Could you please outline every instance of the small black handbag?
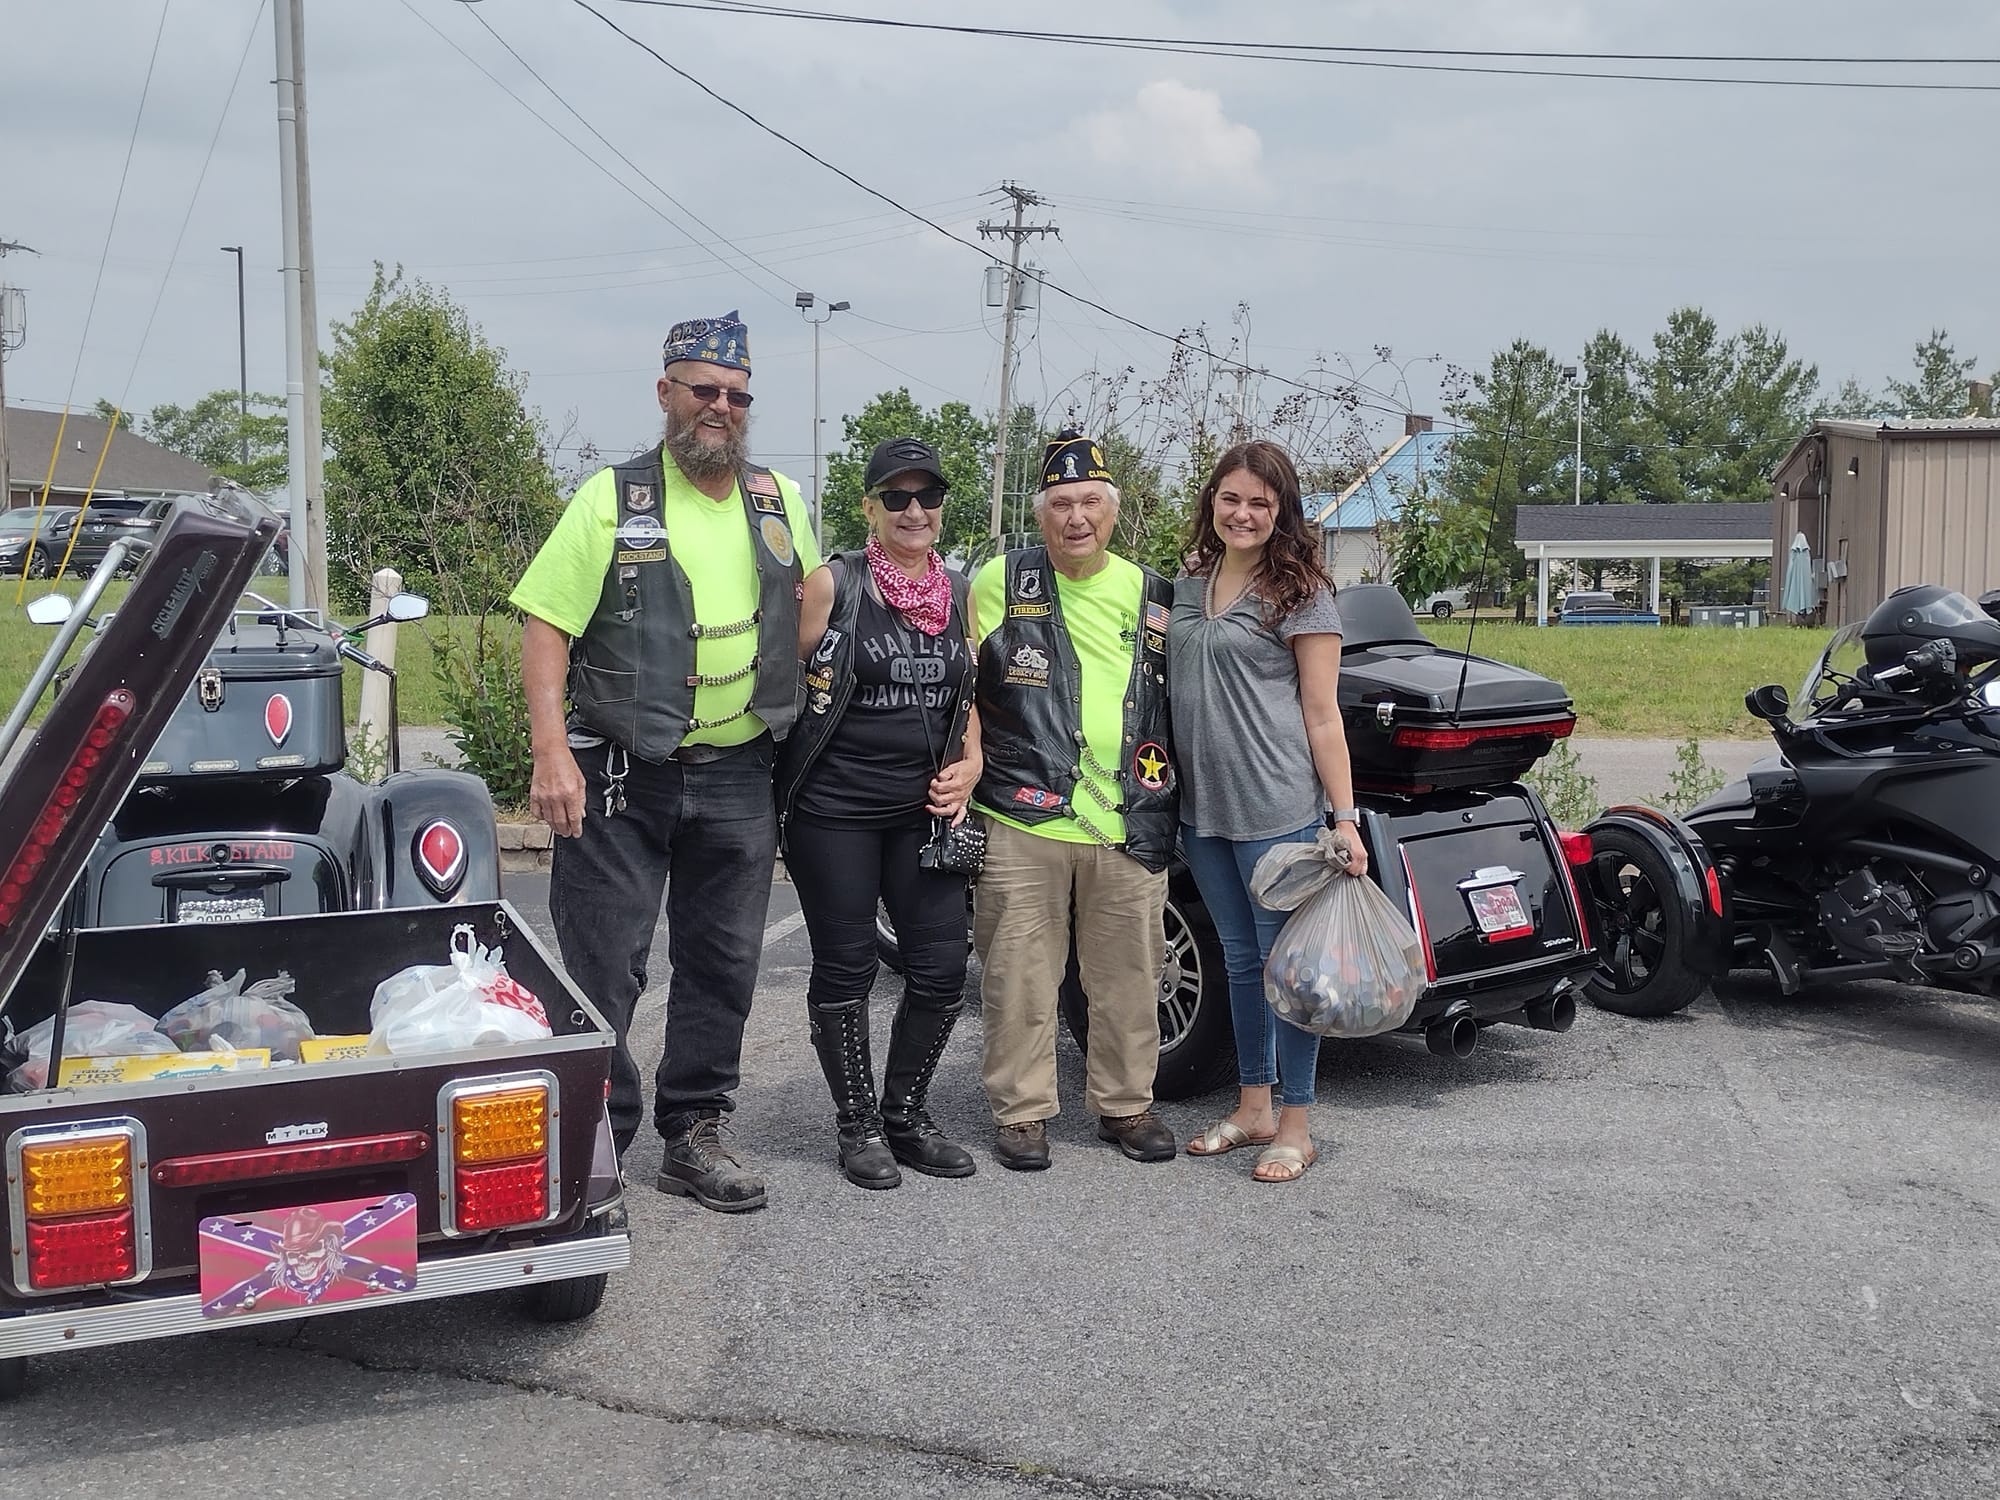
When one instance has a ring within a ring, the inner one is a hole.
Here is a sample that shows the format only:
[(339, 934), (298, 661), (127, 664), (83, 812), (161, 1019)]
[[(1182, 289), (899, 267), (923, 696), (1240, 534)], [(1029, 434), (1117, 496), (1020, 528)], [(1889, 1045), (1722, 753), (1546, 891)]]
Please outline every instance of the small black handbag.
[(921, 869), (962, 874), (971, 879), (976, 878), (982, 870), (986, 849), (986, 836), (984, 826), (969, 816), (955, 826), (949, 826), (944, 818), (932, 815), (932, 835), (919, 850), (919, 864)]

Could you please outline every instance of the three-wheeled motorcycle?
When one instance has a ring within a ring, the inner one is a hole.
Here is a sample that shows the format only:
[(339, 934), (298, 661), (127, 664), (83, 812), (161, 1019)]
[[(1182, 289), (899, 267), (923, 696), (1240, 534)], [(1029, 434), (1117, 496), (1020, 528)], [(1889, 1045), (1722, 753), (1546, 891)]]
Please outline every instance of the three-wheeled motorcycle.
[[(0, 1395), (20, 1387), (27, 1356), (491, 1290), (521, 1287), (531, 1314), (556, 1321), (588, 1316), (603, 1298), (606, 1274), (629, 1263), (622, 1182), (603, 1104), (615, 1034), (504, 900), (396, 901), (380, 875), (421, 840), (402, 808), (377, 797), (360, 841), (310, 864), (263, 849), (208, 851), (201, 883), (130, 881), (148, 902), (137, 926), (89, 926), (84, 915), (106, 911), (85, 870), (112, 871), (132, 850), (94, 867), (93, 852), (151, 762), (194, 777), (207, 774), (161, 754), (254, 568), (279, 530), (275, 517), (242, 495), (182, 509), (163, 526), (120, 608), (107, 619), (0, 789), (0, 1066), (0, 1158), (5, 1164), (0, 1236)], [(328, 1042), (363, 1038), (379, 982), (414, 965), (444, 965), (462, 935), (501, 952), (508, 975), (544, 1015), (528, 1040), (519, 1029), (439, 1040), (437, 1051), (334, 1047), (293, 1060), (233, 1049), (78, 1057), (68, 1035), (84, 1001), (156, 1016), (203, 990), (210, 972), (292, 976), (290, 1002)], [(122, 561), (114, 554), (96, 570), (0, 736), (16, 735)], [(366, 910), (323, 911), (286, 893), (330, 886), (368, 893)], [(201, 870), (164, 854), (191, 839), (145, 841), (135, 861), (146, 872)], [(201, 911), (190, 900), (245, 900), (256, 891), (263, 910)], [(273, 693), (262, 685), (236, 696), (261, 717)], [(279, 843), (260, 819), (224, 825)], [(39, 1076), (25, 1034), (41, 1029)], [(364, 859), (372, 847), (389, 851), (371, 876)], [(257, 879), (236, 880), (240, 866), (264, 866)]]

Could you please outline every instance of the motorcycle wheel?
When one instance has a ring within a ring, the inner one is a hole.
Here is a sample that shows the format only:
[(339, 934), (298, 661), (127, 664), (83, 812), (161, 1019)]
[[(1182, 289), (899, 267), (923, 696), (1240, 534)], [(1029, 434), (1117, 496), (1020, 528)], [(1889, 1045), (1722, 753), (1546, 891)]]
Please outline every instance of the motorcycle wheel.
[(1680, 958), (1691, 936), (1689, 918), (1674, 898), (1675, 884), (1671, 870), (1653, 847), (1641, 837), (1616, 827), (1593, 830), (1593, 855), (1589, 868), (1589, 899), (1594, 902), (1600, 940), (1597, 969), (1582, 983), (1586, 997), (1601, 1009), (1632, 1017), (1660, 1017), (1685, 1009), (1703, 990), (1705, 981)]

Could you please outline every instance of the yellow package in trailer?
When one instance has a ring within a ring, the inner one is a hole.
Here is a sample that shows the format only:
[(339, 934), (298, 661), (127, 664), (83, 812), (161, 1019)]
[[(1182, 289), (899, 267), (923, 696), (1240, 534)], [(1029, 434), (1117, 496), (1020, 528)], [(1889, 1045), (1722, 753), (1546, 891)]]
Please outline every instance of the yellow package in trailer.
[(233, 1051), (204, 1051), (93, 1057), (64, 1057), (58, 1079), (64, 1085), (98, 1086), (251, 1069), (262, 1069), (270, 1066), (270, 1051), (266, 1047)]

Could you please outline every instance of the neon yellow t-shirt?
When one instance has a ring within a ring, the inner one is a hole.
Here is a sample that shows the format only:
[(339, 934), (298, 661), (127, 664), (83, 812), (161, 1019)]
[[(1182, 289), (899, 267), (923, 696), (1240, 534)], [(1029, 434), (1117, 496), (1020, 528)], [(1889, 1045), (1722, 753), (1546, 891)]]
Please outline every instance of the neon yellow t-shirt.
[[(1087, 579), (1071, 579), (1052, 568), (1066, 630), (1080, 665), (1081, 724), (1090, 756), (1109, 776), (1100, 776), (1085, 765), (1084, 777), (1101, 795), (1095, 798), (1079, 784), (1072, 796), (1072, 806), (1112, 843), (1122, 842), (1125, 835), (1123, 815), (1109, 810), (1122, 802), (1123, 790), (1115, 776), (1124, 761), (1124, 702), (1130, 683), (1144, 592), (1143, 575), (1137, 564), (1109, 555), (1105, 566)], [(972, 593), (980, 640), (1001, 622), (1005, 601), (1005, 558), (997, 557), (985, 564), (975, 578)], [(1069, 842), (1096, 843), (1075, 819), (1066, 816), (1030, 826), (982, 803), (978, 809), (1011, 827)]]
[[(658, 515), (668, 537), (672, 559), (689, 577), (696, 621), (718, 627), (749, 618), (758, 606), (758, 580), (743, 500), (736, 488), (725, 501), (712, 500), (694, 487), (672, 462), (666, 462)], [(582, 635), (596, 609), (614, 556), (618, 506), (614, 471), (606, 468), (581, 484), (512, 594), (509, 601), (573, 638)], [(756, 714), (740, 714), (750, 701), (755, 680), (752, 674), (728, 685), (696, 687), (693, 716), (704, 721), (729, 718), (729, 722), (688, 734), (686, 743), (725, 746), (745, 743), (764, 732), (764, 722)], [(762, 628), (737, 635), (702, 639), (697, 644), (697, 670), (704, 676), (723, 676), (747, 666), (759, 648)], [(776, 474), (791, 539), (805, 575), (820, 562), (806, 509), (795, 483)], [(772, 643), (789, 660), (796, 650), (796, 641)]]

